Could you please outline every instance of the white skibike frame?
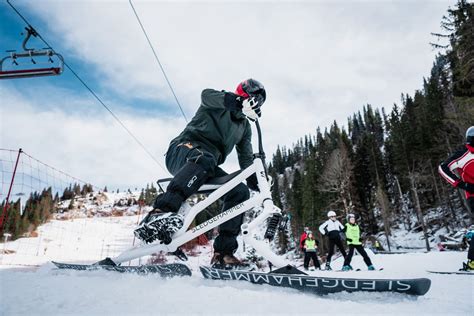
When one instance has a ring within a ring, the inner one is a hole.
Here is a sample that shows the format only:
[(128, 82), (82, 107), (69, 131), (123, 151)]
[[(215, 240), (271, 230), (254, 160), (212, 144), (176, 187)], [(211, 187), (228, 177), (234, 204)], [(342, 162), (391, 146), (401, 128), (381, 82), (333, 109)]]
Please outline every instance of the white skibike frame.
[[(264, 156), (261, 144), (261, 135), (260, 128), (256, 120), (259, 139), (260, 154), (254, 158), (253, 164), (245, 169), (232, 179), (215, 190), (204, 200), (190, 208), (185, 218), (183, 227), (173, 235), (172, 242), (168, 245), (158, 242), (146, 245), (137, 246), (127, 250), (118, 256), (111, 259), (117, 264), (132, 260), (140, 257), (160, 252), (172, 252), (176, 251), (178, 247), (186, 243), (208, 231), (255, 207), (263, 207), (263, 211), (254, 219), (248, 223), (242, 224), (241, 230), (243, 241), (253, 247), (257, 252), (270, 262), (277, 268), (283, 267), (290, 264), (283, 257), (275, 254), (270, 247), (269, 241), (261, 237), (256, 236), (257, 228), (269, 218), (276, 214), (281, 214), (281, 209), (275, 206), (273, 202), (264, 164)], [(246, 201), (242, 202), (231, 208), (226, 210), (203, 223), (190, 229), (189, 228), (197, 215), (238, 185), (254, 173), (257, 177), (259, 191)], [(200, 190), (206, 190), (206, 184), (200, 188)]]

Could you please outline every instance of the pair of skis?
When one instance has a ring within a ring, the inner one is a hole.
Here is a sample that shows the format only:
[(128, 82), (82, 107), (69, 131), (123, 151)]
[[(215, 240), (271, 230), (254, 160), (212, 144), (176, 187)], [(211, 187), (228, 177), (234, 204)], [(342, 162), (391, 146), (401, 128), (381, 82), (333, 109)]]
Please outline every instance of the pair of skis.
[(454, 271), (428, 271), (430, 270), (426, 271), (429, 273), (436, 274), (443, 274), (466, 275), (474, 275), (474, 270), (468, 271), (464, 270)]
[[(249, 271), (228, 270), (202, 266), (201, 265), (200, 270), (204, 278), (215, 280), (234, 280), (245, 281), (256, 284), (263, 284), (294, 289), (305, 292), (322, 295), (340, 292), (356, 292), (360, 291), (373, 292), (392, 292), (401, 293), (418, 296), (426, 294), (430, 287), (431, 281), (425, 278), (411, 279), (370, 279), (338, 278), (319, 276), (310, 276), (293, 267), (288, 266), (268, 273)], [(103, 269), (109, 271), (130, 272), (141, 274), (157, 273), (162, 277), (166, 278), (178, 276), (191, 276), (191, 271), (186, 265), (179, 263), (156, 265), (132, 266), (96, 265), (73, 264), (53, 262), (60, 269), (87, 270), (87, 271)]]
[(381, 271), (385, 269), (384, 268), (380, 268), (373, 270), (363, 270), (359, 268), (355, 268), (357, 269), (347, 270), (332, 270), (335, 272), (353, 272), (368, 271), (373, 272), (377, 271)]

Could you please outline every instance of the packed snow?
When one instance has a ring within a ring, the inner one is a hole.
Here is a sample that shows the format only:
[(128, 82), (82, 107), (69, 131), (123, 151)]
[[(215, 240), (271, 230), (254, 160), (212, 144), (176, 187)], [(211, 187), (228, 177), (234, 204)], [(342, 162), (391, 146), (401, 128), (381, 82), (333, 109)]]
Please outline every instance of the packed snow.
[[(225, 314), (270, 315), (330, 314), (335, 315), (370, 314), (471, 315), (474, 308), (474, 278), (470, 275), (445, 275), (429, 274), (426, 270), (457, 270), (466, 259), (467, 252), (423, 252), (396, 254), (371, 254), (375, 266), (385, 270), (368, 272), (359, 255), (354, 257), (352, 265), (363, 271), (343, 272), (332, 272), (316, 271), (310, 273), (314, 275), (360, 278), (410, 278), (425, 277), (432, 280), (431, 290), (424, 296), (417, 298), (399, 294), (385, 293), (341, 293), (322, 296), (264, 285), (256, 285), (238, 281), (217, 281), (203, 279), (198, 269), (199, 265), (208, 265), (212, 254), (212, 245), (198, 246), (186, 264), (191, 268), (194, 276), (169, 279), (162, 279), (156, 275), (144, 276), (103, 271), (80, 271), (58, 270), (51, 264), (51, 260), (71, 262), (93, 262), (108, 256), (114, 256), (136, 243), (133, 237), (133, 229), (140, 217), (132, 212), (125, 216), (91, 217), (77, 216), (59, 220), (52, 220), (39, 228), (37, 237), (23, 238), (0, 245), (0, 284), (0, 315), (110, 315), (152, 314), (221, 315)], [(333, 269), (340, 269), (343, 263), (340, 257), (333, 262)], [(302, 264), (302, 258), (293, 263), (298, 266)], [(179, 261), (173, 257), (168, 257), (168, 262)], [(137, 259), (132, 264), (140, 263)]]
[[(193, 276), (165, 280), (153, 275), (142, 276), (102, 271), (89, 272), (56, 270), (50, 264), (46, 264), (37, 269), (0, 269), (1, 286), (0, 303), (3, 315), (97, 315), (112, 314), (116, 315), (139, 314), (194, 314), (211, 315), (234, 314), (263, 314), (270, 315), (281, 314), (290, 315), (323, 313), (332, 315), (343, 314), (371, 314), (472, 315), (474, 279), (471, 275), (435, 275), (426, 273), (425, 269), (456, 269), (467, 254), (460, 252), (438, 252), (392, 255), (377, 255), (377, 262), (384, 265), (385, 271), (375, 272), (379, 276), (390, 277), (394, 274), (422, 277), (429, 277), (432, 281), (432, 288), (424, 297), (414, 298), (399, 294), (383, 293), (340, 293), (320, 297), (287, 289), (258, 285), (235, 281), (215, 281), (202, 279), (194, 266)], [(348, 272), (346, 276), (357, 277), (359, 272)]]

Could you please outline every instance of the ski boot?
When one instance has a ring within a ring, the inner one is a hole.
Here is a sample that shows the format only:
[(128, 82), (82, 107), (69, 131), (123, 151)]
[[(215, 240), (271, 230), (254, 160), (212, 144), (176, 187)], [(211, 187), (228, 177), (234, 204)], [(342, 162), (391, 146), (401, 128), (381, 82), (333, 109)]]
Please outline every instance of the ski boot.
[(184, 261), (188, 261), (188, 257), (187, 256), (184, 252), (179, 246), (176, 251), (168, 253), (171, 255), (172, 255), (176, 256), (179, 260)]
[(113, 266), (117, 266), (117, 265), (111, 258), (107, 257), (106, 258), (95, 263), (92, 265), (100, 265)]
[(224, 255), (217, 252), (216, 252), (211, 260), (211, 267), (216, 269), (235, 270), (250, 271), (254, 269), (253, 265), (246, 262), (244, 262), (238, 259), (233, 255)]
[(342, 267), (342, 271), (349, 271), (354, 269), (349, 265), (345, 265)]
[(474, 271), (474, 260), (469, 260), (467, 264), (467, 270), (470, 271)]
[(374, 271), (375, 269), (374, 265), (369, 265), (368, 268), (369, 271)]
[(468, 260), (468, 262), (467, 263), (463, 262), (463, 268), (459, 270), (462, 271), (474, 271), (474, 260)]
[(330, 271), (332, 270), (330, 266), (330, 262), (327, 262), (325, 268), (325, 270)]
[(135, 236), (146, 243), (151, 243), (155, 241), (155, 240), (159, 240), (165, 244), (171, 243), (172, 239), (172, 235), (177, 231), (183, 226), (184, 222), (182, 215), (176, 213), (170, 212), (161, 212), (158, 210), (153, 210), (141, 221), (138, 227), (134, 232)]

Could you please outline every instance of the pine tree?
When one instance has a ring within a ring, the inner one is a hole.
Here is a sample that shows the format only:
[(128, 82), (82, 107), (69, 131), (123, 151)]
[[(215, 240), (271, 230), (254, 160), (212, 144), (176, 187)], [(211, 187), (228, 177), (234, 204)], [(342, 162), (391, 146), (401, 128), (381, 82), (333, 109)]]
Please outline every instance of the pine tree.
[(457, 4), (457, 8), (448, 10), (448, 16), (443, 17), (443, 24), (444, 30), (449, 32), (448, 36), (450, 48), (448, 50), (447, 55), (450, 60), (453, 80), (453, 92), (455, 96), (464, 97), (474, 97), (474, 19), (474, 4), (470, 3), (466, 0), (459, 0)]
[(298, 218), (302, 219), (303, 217), (303, 206), (302, 202), (303, 194), (302, 190), (303, 184), (303, 180), (300, 173), (298, 169), (296, 169), (294, 175), (292, 186), (291, 204), (292, 208), (293, 209), (295, 214), (297, 214)]
[(272, 178), (273, 180), (273, 185), (271, 189), (272, 198), (275, 205), (281, 209), (283, 206), (282, 207), (281, 196), (279, 186), (279, 178), (274, 169), (273, 172), (269, 174)]

